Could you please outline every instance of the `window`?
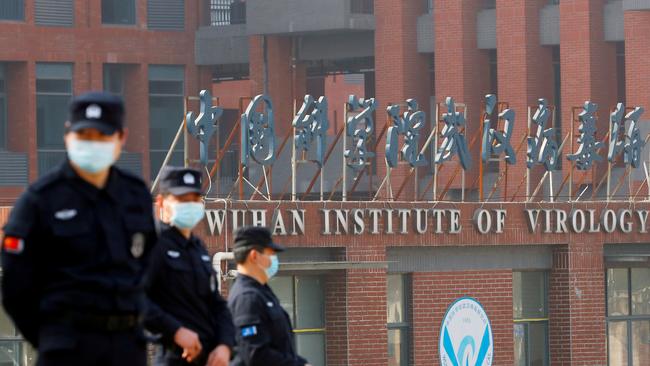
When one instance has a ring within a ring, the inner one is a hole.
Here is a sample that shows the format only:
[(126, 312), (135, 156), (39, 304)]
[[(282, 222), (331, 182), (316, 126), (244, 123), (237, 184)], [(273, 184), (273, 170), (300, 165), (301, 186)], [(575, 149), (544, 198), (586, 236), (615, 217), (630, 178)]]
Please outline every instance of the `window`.
[(246, 2), (243, 0), (210, 0), (211, 26), (218, 26), (236, 24), (246, 24)]
[(147, 20), (149, 29), (162, 30), (184, 30), (185, 6), (185, 0), (147, 0)]
[(513, 306), (514, 328), (515, 366), (545, 366), (549, 364), (548, 335), (548, 314), (547, 305), (548, 289), (546, 272), (533, 271), (529, 272), (513, 272)]
[(22, 338), (18, 333), (11, 320), (5, 312), (3, 307), (0, 307), (0, 365), (31, 366), (36, 364), (36, 353), (28, 343), (22, 340)]
[(354, 14), (374, 14), (374, 0), (351, 0), (350, 3), (351, 9), (351, 13)]
[(625, 49), (625, 42), (616, 42), (616, 61), (617, 83), (617, 92), (618, 96), (617, 100), (625, 105), (626, 101), (626, 88)]
[(424, 0), (425, 9), (425, 13), (429, 14), (433, 14), (434, 6), (434, 1), (432, 0)]
[(110, 92), (123, 97), (124, 95), (124, 71), (125, 65), (121, 64), (103, 64), (103, 83), (104, 91)]
[(41, 26), (51, 26), (72, 27), (74, 23), (74, 0), (34, 0), (34, 12), (35, 24)]
[(310, 364), (316, 366), (326, 366), (325, 347), (324, 288), (324, 281), (320, 276), (298, 275), (296, 276), (279, 276), (272, 278), (269, 284), (280, 301), (282, 306), (288, 313), (294, 328), (297, 352), (309, 360)]
[(486, 9), (495, 9), (496, 7), (496, 0), (484, 0), (483, 3), (483, 8)]
[(102, 24), (114, 24), (131, 25), (135, 24), (135, 0), (102, 0)]
[(58, 63), (36, 63), (36, 90), (38, 158), (39, 162), (38, 171), (41, 176), (65, 159), (65, 150), (63, 140), (64, 124), (68, 117), (68, 106), (72, 96), (72, 78), (73, 68), (72, 64)]
[(7, 131), (7, 103), (5, 87), (6, 83), (5, 78), (5, 69), (4, 65), (0, 62), (0, 150), (6, 149)]
[(408, 277), (403, 274), (389, 274), (387, 277), (387, 317), (388, 339), (388, 366), (404, 366), (409, 365), (410, 357), (410, 325), (409, 302), (408, 296), (409, 290), (409, 284)]
[[(149, 70), (149, 110), (151, 178), (155, 178), (162, 165), (165, 157), (184, 118), (184, 66), (176, 66), (150, 65)], [(183, 155), (184, 147), (183, 142), (181, 138), (176, 146), (169, 162), (170, 165), (183, 165)]]
[(608, 365), (613, 366), (638, 366), (650, 364), (650, 268), (608, 268), (606, 273), (607, 295)]
[(0, 3), (0, 20), (15, 20), (20, 21), (24, 20), (24, 0), (2, 0)]

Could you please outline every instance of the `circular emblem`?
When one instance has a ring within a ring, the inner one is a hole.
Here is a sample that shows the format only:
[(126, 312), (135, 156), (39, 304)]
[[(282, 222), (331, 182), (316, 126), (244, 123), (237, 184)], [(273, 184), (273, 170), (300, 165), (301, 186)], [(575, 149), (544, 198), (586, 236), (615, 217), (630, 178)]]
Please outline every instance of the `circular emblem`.
[(135, 233), (132, 237), (132, 241), (130, 250), (133, 257), (137, 258), (141, 257), (144, 252), (145, 244), (145, 237), (143, 233)]
[(464, 297), (456, 300), (448, 309), (442, 322), (439, 346), (440, 362), (441, 366), (465, 365), (488, 366), (492, 365), (493, 357), (493, 335), (489, 318), (480, 303), (472, 298)]

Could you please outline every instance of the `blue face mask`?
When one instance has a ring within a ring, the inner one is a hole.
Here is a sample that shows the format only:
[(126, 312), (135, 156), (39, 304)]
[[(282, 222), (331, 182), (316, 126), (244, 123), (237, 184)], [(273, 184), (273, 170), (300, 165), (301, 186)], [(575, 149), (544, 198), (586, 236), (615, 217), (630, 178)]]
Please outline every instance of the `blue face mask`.
[(96, 173), (108, 169), (114, 162), (114, 155), (116, 147), (116, 142), (90, 141), (75, 139), (69, 139), (67, 146), (67, 153), (69, 160), (82, 170), (91, 173)]
[(204, 204), (200, 202), (180, 202), (173, 204), (172, 209), (171, 224), (177, 228), (186, 229), (191, 229), (199, 223), (204, 216), (205, 209), (204, 208)]
[(271, 279), (272, 277), (276, 275), (279, 269), (279, 261), (277, 255), (272, 255), (270, 256), (271, 260), (271, 264), (269, 268), (265, 269), (265, 272), (267, 276), (267, 279)]

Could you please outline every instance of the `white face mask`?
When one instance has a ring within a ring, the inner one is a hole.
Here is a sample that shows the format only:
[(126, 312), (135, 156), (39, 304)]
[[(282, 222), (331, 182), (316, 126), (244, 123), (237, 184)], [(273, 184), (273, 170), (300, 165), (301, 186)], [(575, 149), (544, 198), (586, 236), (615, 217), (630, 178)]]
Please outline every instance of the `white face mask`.
[(91, 141), (81, 140), (74, 138), (68, 141), (67, 146), (67, 154), (69, 159), (77, 166), (81, 169), (90, 173), (96, 173), (107, 169), (115, 162), (114, 155), (117, 146), (116, 142)]
[(186, 229), (191, 229), (199, 223), (204, 216), (205, 212), (204, 205), (202, 202), (178, 202), (171, 205), (172, 215), (170, 219), (170, 223), (177, 228)]

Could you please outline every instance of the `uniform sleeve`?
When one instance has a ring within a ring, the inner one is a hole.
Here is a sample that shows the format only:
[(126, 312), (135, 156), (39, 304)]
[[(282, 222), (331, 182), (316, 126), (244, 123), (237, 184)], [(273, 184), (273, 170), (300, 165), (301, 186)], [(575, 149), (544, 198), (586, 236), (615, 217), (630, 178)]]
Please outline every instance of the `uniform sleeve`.
[(16, 327), (26, 340), (36, 347), (38, 346), (39, 319), (39, 310), (41, 295), (39, 284), (38, 252), (39, 214), (36, 198), (31, 191), (26, 191), (16, 203), (4, 228), (4, 237), (2, 241), (2, 302), (6, 311), (14, 322)]
[(235, 347), (235, 330), (231, 313), (225, 300), (215, 291), (215, 304), (212, 306), (216, 329), (215, 333), (217, 337), (217, 345), (226, 345), (232, 349)]
[(236, 332), (237, 343), (237, 353), (247, 366), (264, 366), (268, 365), (281, 366), (303, 366), (306, 364), (300, 359), (294, 358), (293, 355), (283, 353), (271, 347), (271, 331), (269, 322), (263, 320), (261, 315), (266, 312), (264, 301), (257, 295), (253, 293), (243, 293), (231, 304), (231, 308)]
[(147, 308), (145, 313), (144, 322), (145, 328), (154, 333), (161, 334), (163, 338), (163, 343), (173, 343), (174, 336), (176, 332), (182, 325), (176, 318), (166, 312), (155, 303), (152, 299), (157, 291), (165, 291), (165, 286), (161, 279), (161, 273), (164, 269), (162, 263), (164, 252), (163, 254), (162, 246), (159, 242), (151, 253), (149, 266), (145, 278), (147, 297)]

